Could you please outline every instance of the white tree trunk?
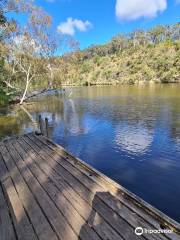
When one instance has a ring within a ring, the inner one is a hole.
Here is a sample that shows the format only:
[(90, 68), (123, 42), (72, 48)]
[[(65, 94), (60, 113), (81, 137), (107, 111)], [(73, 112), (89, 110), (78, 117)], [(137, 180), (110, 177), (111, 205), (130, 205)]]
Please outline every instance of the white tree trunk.
[[(24, 71), (26, 74), (26, 84), (24, 92), (22, 97), (20, 101), (20, 106), (24, 101), (26, 96), (30, 81), (32, 80), (33, 76), (30, 77), (31, 65), (31, 63), (27, 71), (26, 70)], [(22, 68), (22, 65), (21, 66)]]
[(53, 69), (52, 68), (51, 64), (48, 64), (47, 68), (49, 69), (50, 74), (50, 78), (49, 87), (51, 88), (53, 83), (54, 77)]
[(20, 105), (23, 104), (24, 101), (26, 96), (29, 85), (29, 80), (27, 77), (26, 82), (26, 86), (22, 97), (20, 101)]

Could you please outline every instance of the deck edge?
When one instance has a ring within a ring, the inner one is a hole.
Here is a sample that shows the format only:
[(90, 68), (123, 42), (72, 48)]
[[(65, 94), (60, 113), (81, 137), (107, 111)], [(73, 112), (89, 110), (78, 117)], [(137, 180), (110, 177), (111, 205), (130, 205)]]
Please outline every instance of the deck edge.
[(84, 168), (84, 169), (94, 173), (104, 181), (108, 184), (109, 184), (114, 187), (117, 191), (122, 192), (129, 198), (132, 200), (135, 205), (141, 208), (146, 212), (156, 219), (160, 222), (162, 222), (171, 229), (175, 230), (175, 232), (180, 233), (180, 223), (179, 223), (161, 211), (144, 200), (140, 197), (130, 191), (124, 187), (105, 175), (88, 164), (79, 158), (74, 156), (72, 153), (68, 152), (65, 148), (51, 140), (51, 139), (44, 136), (42, 137), (44, 138), (59, 149), (64, 152), (67, 156), (72, 158), (79, 163), (80, 167)]

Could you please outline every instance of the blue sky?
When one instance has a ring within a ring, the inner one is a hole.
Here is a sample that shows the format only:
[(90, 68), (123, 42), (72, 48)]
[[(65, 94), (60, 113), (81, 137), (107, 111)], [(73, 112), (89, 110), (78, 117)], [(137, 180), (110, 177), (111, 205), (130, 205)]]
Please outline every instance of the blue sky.
[(138, 28), (142, 28), (146, 29), (158, 24), (172, 24), (180, 21), (180, 0), (108, 0), (36, 0), (35, 2), (46, 10), (53, 18), (53, 27), (56, 32), (57, 30), (63, 34), (67, 34), (72, 36), (79, 41), (81, 48), (85, 48), (92, 44), (101, 44), (106, 42), (109, 40), (115, 35), (119, 33), (126, 33)]

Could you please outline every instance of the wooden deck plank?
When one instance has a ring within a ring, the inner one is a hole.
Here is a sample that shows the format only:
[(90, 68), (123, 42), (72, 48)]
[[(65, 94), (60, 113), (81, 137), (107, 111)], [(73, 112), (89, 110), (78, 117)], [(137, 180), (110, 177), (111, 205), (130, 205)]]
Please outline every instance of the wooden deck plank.
[[(60, 165), (56, 164), (54, 160), (48, 154), (45, 150), (45, 148), (43, 152), (38, 146), (36, 141), (36, 145), (32, 140), (30, 143), (29, 141), (30, 146), (35, 149), (36, 153), (40, 155), (47, 163), (49, 165), (58, 173), (58, 175), (62, 177), (79, 195), (82, 198), (86, 201), (93, 207), (93, 200), (95, 196), (96, 192), (92, 192), (88, 189), (69, 172)], [(108, 223), (111, 227), (115, 229), (118, 233), (122, 235), (122, 236), (127, 235), (126, 238), (128, 239), (133, 237), (135, 239), (140, 239), (144, 237), (134, 235), (134, 230), (126, 221), (116, 214), (110, 215), (109, 216), (104, 212), (100, 212), (100, 210), (98, 210), (98, 212)], [(116, 222), (116, 224), (115, 225), (112, 223)], [(116, 217), (116, 221), (114, 220)]]
[(16, 191), (13, 183), (11, 179), (12, 178), (8, 178), (4, 180), (2, 184), (6, 195), (7, 197), (12, 218), (15, 228), (18, 239), (23, 240), (37, 240), (37, 237), (34, 231), (28, 218), (21, 202)]
[[(66, 158), (67, 161), (71, 162), (71, 164), (75, 164), (78, 169), (85, 174), (89, 175), (89, 177), (102, 186), (106, 189), (110, 189), (120, 200), (122, 203), (131, 209), (138, 214), (148, 222), (152, 223), (152, 224), (155, 228), (159, 229), (159, 221), (158, 221), (150, 216), (146, 213), (145, 214), (144, 209), (140, 209), (143, 207), (141, 205), (137, 203), (137, 206), (135, 205), (134, 200), (132, 205), (132, 201), (131, 196), (130, 199), (126, 196), (126, 198), (124, 198), (124, 193), (125, 193), (129, 192), (121, 186), (120, 186), (113, 181), (97, 171), (97, 170), (93, 169), (88, 165), (77, 158), (75, 158), (70, 154), (66, 152), (64, 148), (56, 144), (49, 139), (48, 139), (43, 136), (39, 136), (38, 139), (41, 141), (46, 144), (46, 146), (50, 148), (56, 152), (61, 156)], [(30, 137), (32, 136), (37, 138), (36, 134), (31, 134), (27, 136)], [(134, 194), (130, 194), (133, 196), (134, 198)], [(140, 202), (144, 202), (140, 199), (141, 200)], [(138, 200), (137, 202), (139, 202), (139, 199)], [(116, 190), (119, 189), (119, 191)], [(179, 226), (176, 227), (179, 228)]]
[(15, 231), (14, 230), (11, 217), (10, 214), (8, 206), (6, 201), (5, 198), (1, 184), (0, 185), (0, 239), (3, 240), (17, 240)]
[[(70, 207), (69, 204), (71, 203), (73, 207), (77, 209), (76, 211), (78, 212), (80, 211), (83, 216), (84, 220), (84, 221), (88, 221), (90, 215), (92, 211), (90, 206), (88, 206), (86, 202), (82, 202), (80, 198), (79, 197), (74, 201), (73, 202), (73, 197), (74, 193), (73, 193), (70, 195), (65, 194), (63, 197), (65, 190), (69, 188), (69, 186), (67, 185), (62, 186), (62, 188), (61, 190), (60, 187), (62, 185), (62, 182), (60, 182), (59, 181), (57, 185), (61, 192), (59, 204), (61, 204), (63, 208), (61, 209), (64, 209), (63, 205), (64, 203), (66, 207)], [(104, 240), (109, 239), (115, 240), (118, 239), (122, 239), (106, 222), (105, 223), (96, 211), (96, 215), (99, 219), (101, 223), (101, 227), (107, 231), (102, 231), (100, 228), (100, 227), (96, 227), (96, 225), (90, 224), (92, 229), (94, 229)], [(45, 162), (41, 160), (43, 159), (39, 159), (35, 154), (33, 155), (32, 151), (28, 153), (30, 154), (32, 159), (31, 163), (32, 162), (38, 161), (38, 165), (40, 161), (44, 163)], [(29, 148), (26, 143), (23, 143), (20, 141), (23, 146), (24, 147), (25, 147), (26, 152), (27, 152), (33, 149)], [(39, 177), (40, 175), (40, 171), (39, 173), (38, 169), (36, 164), (36, 176)], [(43, 171), (45, 168), (45, 164), (43, 164), (42, 167)], [(41, 169), (41, 176), (43, 176), (44, 175)], [(20, 149), (20, 147), (18, 144), (17, 149)], [(78, 206), (81, 206), (81, 209), (78, 208)], [(72, 206), (71, 209), (71, 216), (72, 214)], [(54, 176), (53, 174), (53, 179), (51, 180), (54, 180)], [(81, 205), (78, 205), (80, 201)], [(51, 175), (50, 173), (50, 179), (51, 177), (52, 173)], [(75, 221), (75, 219), (79, 220), (76, 218), (74, 218)], [(50, 189), (52, 190), (51, 186)], [(86, 214), (83, 213), (86, 212)], [(46, 177), (47, 179), (47, 174)], [(61, 185), (59, 184), (60, 183), (61, 183)], [(106, 238), (105, 236), (106, 233)]]
[[(101, 185), (106, 189), (108, 189), (113, 193), (114, 191), (115, 196), (125, 205), (134, 212), (145, 220), (145, 221), (153, 226), (153, 229), (161, 229), (161, 225), (167, 229), (171, 229), (175, 232), (180, 233), (180, 224), (170, 218), (144, 201), (117, 184), (116, 183), (97, 171), (88, 166), (88, 165), (80, 160), (75, 158), (68, 153), (60, 146), (54, 143), (50, 140), (45, 138), (41, 136), (36, 140), (39, 140), (44, 143), (46, 143), (46, 146), (59, 154), (62, 158), (63, 155), (67, 161), (74, 165), (82, 172), (87, 175), (87, 176), (91, 174), (93, 176), (89, 177), (94, 180), (96, 179), (96, 182)], [(175, 239), (177, 239), (177, 238), (176, 234), (164, 234), (168, 237)], [(27, 136), (31, 138), (33, 137), (37, 138), (34, 134), (32, 135)], [(67, 155), (68, 157), (67, 159), (66, 157)]]
[[(81, 172), (76, 171), (76, 166), (71, 165), (68, 169), (66, 164), (65, 164), (61, 167), (63, 167), (76, 178), (78, 178), (78, 182), (83, 183), (83, 187), (81, 184), (78, 189), (81, 189), (81, 192), (79, 193), (81, 197), (88, 196), (90, 200), (91, 201), (92, 201), (95, 195), (102, 201), (106, 204), (111, 208), (112, 207), (112, 203), (113, 201), (114, 205), (115, 206), (117, 202), (115, 198), (107, 194), (105, 199), (102, 195), (102, 194), (96, 194), (98, 192), (99, 193), (103, 193), (104, 196), (105, 191), (104, 188), (97, 186), (96, 182), (94, 182), (93, 181), (94, 185), (92, 184), (92, 179), (89, 179), (90, 182), (91, 180), (91, 184), (87, 184), (89, 183), (87, 179), (83, 178)], [(123, 225), (125, 221), (129, 223), (130, 221), (130, 225), (134, 228), (133, 229), (139, 226), (145, 227), (147, 229), (152, 229), (152, 225), (148, 225), (142, 218), (139, 218), (137, 214), (136, 215), (134, 211), (127, 210), (129, 209), (119, 202), (118, 201), (119, 205), (118, 208), (119, 210), (116, 215), (116, 211), (117, 207), (113, 209), (113, 213), (116, 217), (116, 223), (118, 223), (117, 219), (120, 219), (117, 217), (121, 216), (120, 220), (119, 225), (115, 224), (116, 225), (113, 224), (113, 226), (120, 230), (119, 226), (120, 224), (123, 229), (128, 229), (127, 224)], [(46, 155), (46, 160), (48, 154), (51, 159), (50, 160), (51, 162), (52, 158), (56, 161), (61, 165), (63, 163), (68, 160), (62, 160), (62, 156), (61, 158), (55, 153), (47, 150), (43, 143), (44, 142), (40, 143), (37, 138), (37, 141), (32, 135), (28, 135), (28, 139), (29, 137), (31, 141), (31, 147), (34, 139), (36, 145), (35, 148), (38, 153), (43, 155), (43, 156), (45, 160), (45, 153)], [(153, 234), (151, 235), (146, 235), (147, 240), (148, 239), (152, 239), (156, 238), (157, 240), (160, 239), (167, 239), (166, 237), (162, 235), (156, 236)], [(113, 220), (108, 218), (112, 215), (110, 215), (105, 212), (103, 212), (103, 217), (113, 223)], [(88, 188), (88, 193), (85, 192), (81, 193), (84, 188)], [(57, 165), (56, 168), (57, 170), (58, 168), (58, 172), (62, 172), (61, 171)], [(87, 197), (84, 199), (87, 200)], [(89, 191), (91, 192), (93, 193), (89, 193)], [(112, 211), (110, 208), (110, 210), (108, 211)], [(66, 178), (68, 178), (67, 175)], [(41, 148), (42, 145), (42, 150)], [(123, 222), (122, 219), (124, 220)]]
[[(135, 223), (135, 221), (131, 221), (134, 219), (134, 215), (136, 219), (136, 223), (135, 225), (134, 223), (134, 228), (138, 226), (141, 226), (147, 229), (160, 229), (160, 227), (158, 228), (156, 228), (150, 224), (146, 224), (148, 223), (144, 221), (145, 220), (141, 218), (141, 221), (140, 219), (139, 224), (137, 224), (138, 216), (135, 212), (131, 210), (131, 212), (128, 217), (128, 215), (123, 214), (123, 210), (122, 212), (121, 209), (122, 208), (116, 207), (117, 210), (119, 208), (119, 209), (118, 213), (121, 213), (118, 215), (124, 215), (124, 219), (128, 219), (132, 224), (133, 222)], [(169, 239), (169, 235), (167, 232), (166, 234), (162, 234), (157, 236), (157, 234), (146, 235), (147, 238), (150, 239), (155, 239), (153, 238), (160, 239)], [(113, 204), (112, 206), (115, 207), (117, 202), (115, 197), (113, 198), (109, 198), (109, 205), (110, 207), (112, 202), (113, 202)], [(171, 239), (177, 239), (177, 235), (173, 233), (171, 233), (170, 236)], [(70, 169), (70, 173), (71, 172), (73, 176), (75, 171), (74, 169)], [(106, 197), (106, 205), (108, 202), (108, 194)], [(44, 144), (43, 146), (43, 152), (47, 151), (44, 148)], [(102, 201), (105, 199), (100, 196), (100, 197)], [(81, 180), (80, 181), (84, 183), (86, 181)], [(27, 136), (31, 138), (32, 141), (32, 136)], [(160, 221), (158, 224), (159, 227), (160, 223)], [(93, 188), (89, 187), (89, 189), (91, 189)], [(93, 190), (95, 190), (95, 186), (93, 189)], [(54, 155), (51, 157), (55, 157)], [(116, 211), (115, 208), (113, 210)], [(48, 154), (48, 152), (45, 153)], [(60, 159), (59, 157), (58, 161)], [(68, 159), (64, 160), (67, 161), (67, 160)], [(37, 146), (37, 141), (36, 144)], [(89, 184), (84, 184), (87, 185)], [(74, 168), (74, 165), (73, 166)]]
[[(2, 181), (3, 191), (0, 190), (0, 204), (4, 198), (8, 200), (8, 209), (7, 204), (3, 205), (6, 208), (0, 209), (0, 221), (3, 209), (4, 216), (4, 209), (10, 223), (4, 225), (7, 221), (4, 219), (2, 223), (6, 228), (3, 230), (7, 232), (8, 226), (12, 227), (12, 240), (36, 239), (45, 240), (114, 240), (155, 240), (180, 240), (180, 224), (171, 219), (127, 190), (94, 169), (77, 158), (68, 153), (61, 147), (44, 137), (31, 134), (25, 135), (0, 142), (0, 180)], [(145, 234), (138, 236), (134, 233), (135, 228), (139, 226), (148, 229), (160, 229), (160, 224), (164, 224), (165, 229), (172, 229), (175, 231), (170, 234)], [(0, 240), (1, 238), (1, 220), (0, 222)], [(3, 233), (3, 237), (8, 235)]]
[[(20, 174), (19, 171), (15, 165), (15, 164), (5, 146), (5, 145), (1, 144), (0, 147), (0, 151), (3, 155), (3, 158), (7, 167), (9, 171), (9, 173), (13, 181), (18, 194), (20, 200), (19, 202), (15, 199), (16, 201), (14, 206), (13, 211), (17, 211), (16, 214), (18, 218), (18, 214), (22, 212), (23, 213), (22, 209), (25, 209), (38, 237), (41, 240), (48, 240), (50, 239), (57, 240), (57, 237), (55, 233), (49, 224), (48, 220), (46, 219), (39, 206), (35, 200), (34, 197), (30, 191), (24, 180)], [(12, 188), (12, 187), (10, 183), (8, 185), (5, 181), (6, 192), (11, 190), (12, 191), (16, 191), (10, 188)], [(24, 204), (22, 205), (24, 206), (20, 208), (18, 211), (19, 207), (20, 201)], [(11, 197), (10, 202), (14, 201), (13, 196), (15, 194), (11, 194), (12, 198)], [(22, 219), (22, 221), (25, 217), (25, 215), (22, 215)], [(22, 225), (23, 227), (23, 224), (19, 224), (18, 223), (19, 228)], [(21, 220), (17, 218), (19, 223)], [(27, 232), (27, 237), (29, 236), (28, 233), (28, 229)], [(4, 183), (3, 181), (3, 185), (4, 187)], [(25, 230), (24, 228), (24, 232), (26, 232)]]
[[(100, 185), (95, 181), (89, 177), (89, 175), (81, 171), (77, 168), (77, 164), (72, 163), (69, 159), (65, 158), (63, 158), (63, 156), (58, 154), (53, 150), (49, 148), (44, 146), (44, 142), (38, 142), (36, 141), (36, 144), (38, 144), (39, 148), (43, 147), (43, 151), (50, 156), (61, 165), (82, 183), (91, 191), (95, 192), (93, 193), (99, 192), (98, 197), (99, 198), (106, 204), (115, 212), (126, 221), (128, 221), (131, 226), (135, 228), (138, 226), (141, 226), (150, 230), (153, 226), (149, 224), (141, 217), (134, 212), (121, 202), (115, 197), (110, 196), (110, 193), (104, 192), (108, 189)], [(31, 136), (28, 136), (32, 141), (37, 139), (33, 136), (29, 135)], [(152, 236), (149, 236), (149, 239), (153, 239), (153, 233)], [(164, 237), (160, 237), (156, 236), (157, 239), (161, 239)], [(39, 138), (38, 139), (41, 139), (41, 137)]]
[[(16, 147), (16, 149), (27, 164), (31, 171), (37, 179), (39, 182), (44, 188), (54, 202), (58, 208), (66, 218), (66, 219), (72, 227), (78, 236), (79, 235), (82, 239), (81, 233), (81, 229), (84, 224), (87, 224), (85, 220), (78, 212), (69, 201), (63, 194), (63, 190), (61, 191), (55, 186), (47, 175), (43, 173), (31, 156), (28, 152), (31, 149), (27, 147), (25, 143), (23, 143), (24, 150), (18, 141), (17, 142), (12, 144)], [(100, 239), (93, 229), (89, 227), (89, 228), (90, 229), (86, 228), (88, 232), (87, 233), (89, 239), (96, 240)], [(117, 236), (116, 234), (116, 238), (117, 240)]]
[(4, 162), (1, 152), (0, 153), (0, 181), (3, 181), (3, 179), (6, 179), (9, 175), (8, 171)]
[(78, 237), (67, 222), (66, 220), (54, 203), (47, 194), (41, 186), (37, 180), (32, 174), (26, 164), (21, 157), (10, 143), (7, 143), (7, 147), (11, 155), (14, 159), (15, 163), (21, 174), (26, 182), (26, 183), (31, 190), (35, 197), (37, 201), (47, 218), (59, 238), (59, 239), (66, 240), (66, 239), (71, 240), (78, 240)]

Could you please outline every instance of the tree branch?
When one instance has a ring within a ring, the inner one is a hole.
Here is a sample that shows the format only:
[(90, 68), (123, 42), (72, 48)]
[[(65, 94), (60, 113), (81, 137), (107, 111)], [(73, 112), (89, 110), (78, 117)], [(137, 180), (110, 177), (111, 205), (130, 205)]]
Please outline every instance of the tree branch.
[(9, 82), (4, 80), (3, 83), (5, 83), (7, 87), (8, 87), (12, 89), (18, 90), (18, 88), (17, 88), (9, 83)]

